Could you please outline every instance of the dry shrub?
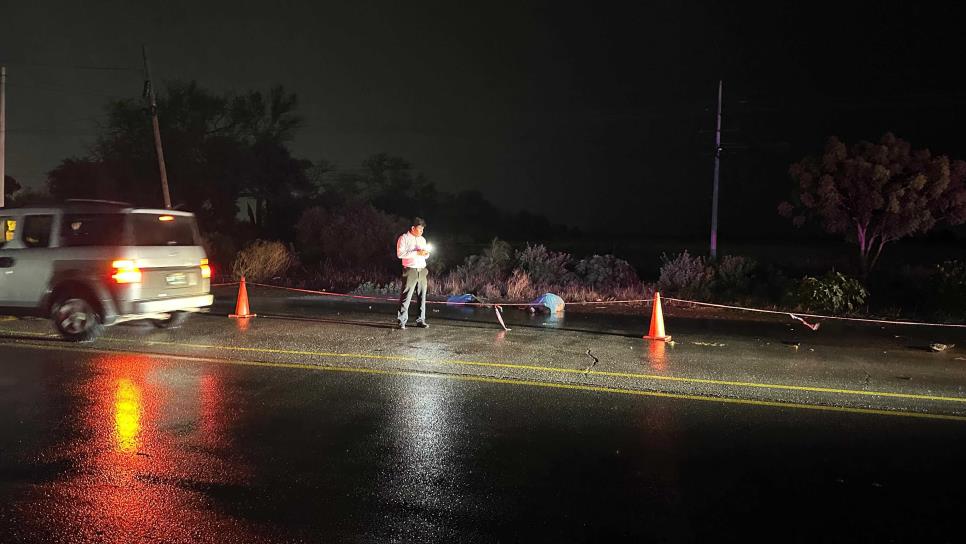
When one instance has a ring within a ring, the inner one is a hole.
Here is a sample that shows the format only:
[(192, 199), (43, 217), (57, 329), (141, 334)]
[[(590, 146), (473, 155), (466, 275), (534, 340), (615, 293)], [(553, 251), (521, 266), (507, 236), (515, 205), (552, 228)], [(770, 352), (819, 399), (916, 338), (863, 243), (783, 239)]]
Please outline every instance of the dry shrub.
[(663, 293), (689, 299), (708, 300), (711, 294), (711, 287), (715, 277), (715, 269), (701, 256), (692, 256), (686, 250), (674, 257), (662, 255), (663, 264), (660, 270), (660, 276), (658, 282), (658, 289)]
[(287, 271), (295, 262), (294, 254), (285, 244), (275, 241), (257, 240), (237, 254), (232, 264), (232, 275), (236, 280), (243, 276), (249, 280), (257, 282), (270, 279)]
[(434, 281), (430, 279), (429, 291), (431, 294), (444, 295), (456, 295), (465, 293), (465, 283), (462, 277), (457, 274), (450, 273), (445, 275), (438, 281)]
[(626, 261), (611, 255), (595, 255), (589, 258), (583, 259), (577, 263), (575, 269), (580, 279), (580, 283), (601, 292), (612, 292), (618, 289), (641, 284), (638, 276), (633, 267)]
[(536, 291), (530, 281), (529, 273), (516, 268), (507, 282), (507, 286), (506, 290), (508, 299), (513, 301), (524, 300), (530, 300), (534, 298)]
[(565, 287), (557, 294), (567, 302), (599, 302), (605, 300), (605, 297), (590, 287), (572, 284)]
[(564, 252), (549, 251), (544, 245), (527, 245), (526, 248), (516, 253), (517, 266), (528, 274), (532, 283), (537, 286), (565, 286), (575, 282), (577, 278), (572, 269), (574, 265), (572, 256)]
[(505, 284), (513, 263), (513, 249), (508, 243), (494, 239), (481, 255), (472, 255), (466, 258), (463, 264), (459, 265), (444, 278), (444, 282), (453, 288), (449, 294), (473, 293), (483, 296), (487, 287)]
[(485, 299), (490, 300), (496, 300), (501, 298), (503, 293), (499, 285), (492, 283), (488, 283), (484, 285), (480, 291), (480, 295)]

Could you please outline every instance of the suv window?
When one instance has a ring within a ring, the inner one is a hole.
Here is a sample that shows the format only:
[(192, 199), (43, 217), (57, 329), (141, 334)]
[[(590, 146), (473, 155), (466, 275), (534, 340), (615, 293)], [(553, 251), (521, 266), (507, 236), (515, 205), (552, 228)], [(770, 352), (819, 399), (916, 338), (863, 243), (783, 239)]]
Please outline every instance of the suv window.
[(191, 246), (200, 245), (196, 236), (196, 230), (194, 218), (190, 216), (155, 214), (147, 213), (136, 213), (131, 215), (133, 226), (135, 245), (140, 246)]
[(27, 215), (23, 221), (23, 242), (26, 247), (31, 248), (44, 248), (49, 247), (50, 243), (53, 220), (53, 215)]
[(116, 246), (121, 245), (124, 238), (124, 214), (106, 214), (65, 214), (62, 219), (61, 230), (61, 245), (73, 247), (88, 246)]
[(0, 247), (4, 246), (16, 237), (17, 219), (12, 217), (4, 217), (0, 216)]

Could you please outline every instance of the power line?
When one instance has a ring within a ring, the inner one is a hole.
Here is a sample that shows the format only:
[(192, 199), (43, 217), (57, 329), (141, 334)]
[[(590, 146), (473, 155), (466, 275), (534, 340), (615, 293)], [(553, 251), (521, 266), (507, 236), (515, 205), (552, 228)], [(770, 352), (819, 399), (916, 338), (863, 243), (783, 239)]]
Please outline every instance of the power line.
[(124, 93), (108, 94), (86, 90), (78, 90), (75, 88), (44, 84), (17, 83), (15, 84), (8, 84), (9, 87), (32, 89), (50, 92), (75, 95), (81, 95), (94, 96), (114, 99), (123, 98), (128, 98), (122, 94)]
[[(96, 128), (93, 124), (106, 120), (106, 115), (95, 117), (88, 117), (62, 120), (54, 124), (45, 126), (20, 126), (6, 129), (11, 132), (22, 133), (47, 133), (51, 132), (74, 133), (87, 133)], [(80, 123), (91, 123), (86, 129), (75, 125)]]
[(105, 66), (83, 65), (55, 64), (2, 61), (6, 65), (46, 68), (79, 70), (98, 71), (117, 71), (142, 73), (143, 69), (134, 67), (120, 66)]
[(63, 134), (73, 134), (77, 135), (82, 134), (90, 134), (92, 130), (85, 130), (78, 128), (66, 129), (68, 130), (52, 127), (45, 127), (41, 128), (31, 128), (7, 129), (7, 133), (28, 134), (48, 134), (52, 133)]

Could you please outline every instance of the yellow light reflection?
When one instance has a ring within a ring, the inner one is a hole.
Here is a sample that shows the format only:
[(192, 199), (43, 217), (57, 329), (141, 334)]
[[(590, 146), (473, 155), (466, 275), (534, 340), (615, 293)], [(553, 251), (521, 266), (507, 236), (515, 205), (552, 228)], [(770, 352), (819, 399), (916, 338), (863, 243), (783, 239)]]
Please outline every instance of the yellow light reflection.
[(141, 393), (139, 387), (127, 378), (120, 378), (117, 383), (114, 402), (114, 415), (115, 425), (114, 432), (117, 451), (128, 453), (137, 451), (139, 444), (139, 438), (141, 427)]

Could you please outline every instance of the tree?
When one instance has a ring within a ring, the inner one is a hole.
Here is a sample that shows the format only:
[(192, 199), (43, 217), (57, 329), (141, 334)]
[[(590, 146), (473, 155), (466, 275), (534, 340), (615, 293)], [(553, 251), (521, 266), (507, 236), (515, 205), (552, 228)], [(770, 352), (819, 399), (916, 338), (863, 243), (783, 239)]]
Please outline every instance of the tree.
[(298, 217), (305, 208), (304, 202), (314, 188), (308, 173), (313, 166), (311, 162), (292, 157), (286, 143), (292, 139), (303, 120), (295, 112), (298, 102), (296, 94), (287, 92), (282, 86), (275, 86), (266, 95), (258, 91), (251, 91), (229, 100), (229, 116), (235, 127), (237, 137), (245, 144), (247, 152), (244, 161), (244, 167), (239, 177), (241, 194), (254, 200), (254, 207), (249, 206), (248, 213), (251, 220), (255, 225), (275, 236), (290, 239), (294, 234), (293, 217)]
[(908, 142), (886, 133), (878, 143), (860, 142), (850, 146), (834, 137), (829, 139), (822, 156), (805, 158), (790, 167), (789, 172), (798, 185), (794, 201), (779, 204), (779, 213), (790, 218), (796, 226), (802, 226), (808, 219), (817, 219), (828, 233), (844, 234), (847, 240), (858, 245), (860, 265), (864, 275), (874, 268), (886, 244), (907, 237), (925, 233), (939, 225), (957, 225), (966, 222), (966, 162), (933, 155), (927, 149), (913, 150)]
[[(176, 205), (195, 212), (205, 231), (231, 232), (238, 210), (236, 202), (243, 195), (254, 200), (253, 223), (270, 235), (286, 229), (292, 237), (291, 218), (299, 215), (304, 207), (302, 195), (312, 188), (306, 173), (310, 163), (292, 157), (286, 145), (301, 122), (295, 111), (297, 98), (279, 86), (266, 93), (251, 91), (238, 95), (216, 95), (193, 82), (168, 84), (158, 100), (159, 119), (172, 196)], [(96, 198), (125, 201), (144, 206), (160, 206), (161, 195), (150, 117), (139, 99), (112, 101), (108, 106), (108, 120), (102, 128), (89, 156), (66, 159), (48, 175), (49, 190), (55, 198)]]

